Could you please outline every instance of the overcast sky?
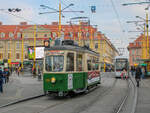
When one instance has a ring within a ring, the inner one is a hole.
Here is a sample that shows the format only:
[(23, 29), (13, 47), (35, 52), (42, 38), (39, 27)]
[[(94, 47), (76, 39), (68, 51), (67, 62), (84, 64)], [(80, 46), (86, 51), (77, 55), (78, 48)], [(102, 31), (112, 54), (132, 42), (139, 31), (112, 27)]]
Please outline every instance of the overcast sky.
[[(52, 8), (58, 9), (59, 7), (59, 1), (61, 1), (62, 5), (62, 9), (71, 3), (75, 5), (65, 10), (68, 11), (84, 11), (84, 13), (83, 14), (77, 13), (64, 13), (65, 18), (62, 18), (62, 22), (63, 24), (67, 24), (66, 22), (70, 20), (70, 18), (80, 16), (89, 17), (92, 25), (98, 25), (98, 30), (105, 34), (112, 42), (116, 47), (117, 48), (126, 48), (129, 43), (135, 39), (132, 38), (136, 38), (139, 34), (140, 36), (140, 32), (134, 32), (132, 33), (127, 31), (133, 31), (137, 30), (135, 24), (127, 24), (126, 21), (129, 21), (140, 20), (134, 17), (138, 15), (144, 18), (145, 18), (145, 12), (144, 8), (147, 7), (147, 3), (146, 5), (133, 5), (123, 6), (122, 4), (126, 3), (139, 2), (143, 2), (147, 0), (0, 0), (0, 8), (1, 6), (0, 17), (0, 21), (2, 21), (4, 25), (5, 24), (19, 24), (19, 22), (26, 21), (30, 24), (49, 24), (54, 21), (58, 21), (58, 14), (55, 13), (51, 14), (40, 15), (37, 13), (41, 12), (52, 11), (54, 10), (47, 9), (43, 9), (39, 6), (42, 5), (46, 5)], [(7, 8), (18, 8), (22, 9), (22, 11), (18, 13), (17, 12), (12, 15), (7, 12), (7, 11), (1, 9), (9, 9)], [(91, 13), (91, 9), (90, 6), (96, 6), (96, 13)], [(127, 50), (124, 55), (128, 55)], [(16, 15), (20, 17), (12, 16)]]

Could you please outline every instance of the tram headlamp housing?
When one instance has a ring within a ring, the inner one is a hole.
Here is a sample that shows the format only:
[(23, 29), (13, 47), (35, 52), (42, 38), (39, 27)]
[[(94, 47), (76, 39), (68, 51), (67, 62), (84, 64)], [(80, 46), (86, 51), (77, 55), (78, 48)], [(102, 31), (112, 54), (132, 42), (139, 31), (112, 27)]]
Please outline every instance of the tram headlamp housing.
[(51, 83), (55, 83), (56, 82), (56, 78), (54, 77), (51, 78)]

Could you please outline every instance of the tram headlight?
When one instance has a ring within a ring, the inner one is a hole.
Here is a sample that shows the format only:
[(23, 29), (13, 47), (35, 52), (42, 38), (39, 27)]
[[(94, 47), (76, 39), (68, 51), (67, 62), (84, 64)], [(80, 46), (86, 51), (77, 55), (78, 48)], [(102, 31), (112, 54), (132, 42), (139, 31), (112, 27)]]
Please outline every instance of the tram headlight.
[(56, 82), (56, 78), (54, 77), (51, 78), (51, 83), (55, 83)]

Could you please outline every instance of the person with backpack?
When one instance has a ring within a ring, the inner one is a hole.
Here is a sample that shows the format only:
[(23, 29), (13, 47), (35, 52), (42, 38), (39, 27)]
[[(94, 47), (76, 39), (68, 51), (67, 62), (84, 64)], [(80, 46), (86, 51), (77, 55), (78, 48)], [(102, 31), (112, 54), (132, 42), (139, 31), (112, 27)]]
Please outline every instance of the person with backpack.
[(137, 83), (137, 87), (139, 87), (139, 83), (141, 78), (142, 72), (140, 67), (139, 65), (136, 69), (135, 75), (135, 79)]

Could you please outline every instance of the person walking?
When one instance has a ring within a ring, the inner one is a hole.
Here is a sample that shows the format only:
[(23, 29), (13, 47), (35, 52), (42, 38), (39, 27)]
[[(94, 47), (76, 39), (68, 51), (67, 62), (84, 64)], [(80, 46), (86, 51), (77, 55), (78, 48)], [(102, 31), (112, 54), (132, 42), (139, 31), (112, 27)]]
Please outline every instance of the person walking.
[(6, 83), (7, 79), (6, 81), (7, 77), (6, 79), (7, 73), (6, 68), (4, 68), (3, 75), (2, 74), (3, 78), (3, 83), (7, 84)]
[(145, 72), (145, 68), (143, 66), (141, 70), (142, 72), (141, 78), (144, 79)]
[(18, 67), (17, 71), (18, 77), (20, 73), (20, 67)]
[(139, 84), (142, 73), (140, 66), (139, 66), (136, 68), (135, 77), (137, 83), (137, 87), (139, 87)]
[(3, 93), (3, 73), (1, 67), (0, 68), (0, 92)]

